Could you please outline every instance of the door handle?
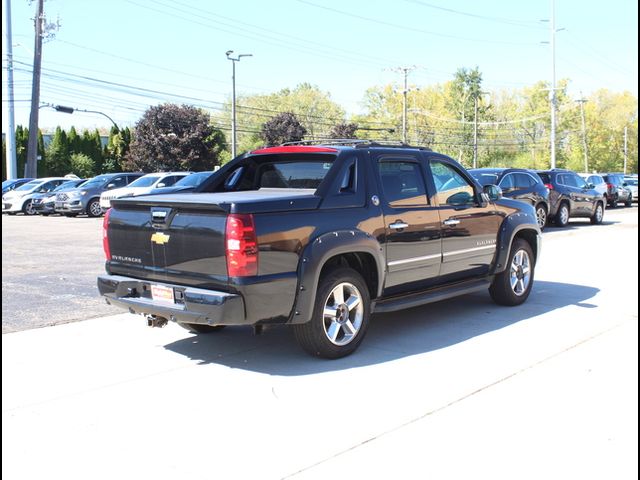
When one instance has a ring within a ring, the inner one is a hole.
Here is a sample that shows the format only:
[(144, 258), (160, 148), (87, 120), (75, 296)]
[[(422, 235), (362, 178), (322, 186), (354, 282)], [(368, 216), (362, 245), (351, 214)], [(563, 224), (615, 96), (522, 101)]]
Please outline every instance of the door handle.
[(389, 228), (396, 230), (403, 229), (407, 228), (409, 225), (399, 220), (389, 225)]
[(444, 221), (443, 220), (443, 224), (447, 226), (454, 226), (459, 224), (460, 222), (460, 220), (454, 219), (448, 219)]

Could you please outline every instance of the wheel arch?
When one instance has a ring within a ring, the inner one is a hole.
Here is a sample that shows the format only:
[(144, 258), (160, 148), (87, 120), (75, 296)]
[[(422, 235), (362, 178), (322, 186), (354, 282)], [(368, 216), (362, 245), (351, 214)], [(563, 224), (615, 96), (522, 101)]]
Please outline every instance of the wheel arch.
[(297, 294), (290, 322), (295, 324), (307, 322), (311, 317), (320, 278), (335, 267), (346, 266), (358, 272), (363, 278), (368, 288), (371, 299), (377, 298), (381, 293), (384, 275), (384, 262), (382, 246), (370, 235), (360, 231), (349, 230), (328, 233), (318, 237), (307, 245), (301, 256), (298, 271), (298, 283)]
[(496, 257), (493, 266), (493, 274), (499, 273), (505, 270), (511, 248), (515, 239), (520, 238), (527, 242), (531, 247), (536, 264), (541, 251), (541, 233), (536, 221), (532, 222), (528, 215), (524, 214), (516, 214), (508, 217), (503, 221), (498, 237), (498, 245)]

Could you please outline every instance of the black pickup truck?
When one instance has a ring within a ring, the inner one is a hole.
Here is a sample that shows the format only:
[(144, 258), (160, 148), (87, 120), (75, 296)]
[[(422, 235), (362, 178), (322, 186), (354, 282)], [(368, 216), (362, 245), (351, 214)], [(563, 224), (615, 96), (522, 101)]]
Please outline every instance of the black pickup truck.
[(107, 275), (98, 276), (99, 292), (112, 304), (146, 316), (150, 326), (162, 326), (170, 320), (194, 332), (205, 333), (230, 325), (251, 325), (259, 332), (266, 324), (291, 323), (298, 343), (310, 354), (327, 358), (338, 358), (352, 353), (363, 339), (372, 313), (395, 311), (485, 289), (499, 305), (519, 305), (528, 298), (533, 284), (534, 268), (540, 252), (541, 235), (532, 206), (502, 197), (498, 186), (480, 187), (458, 162), (425, 148), (382, 145), (364, 140), (313, 145), (286, 145), (255, 150), (232, 160), (191, 193), (161, 195), (114, 200), (104, 219), (103, 239)]

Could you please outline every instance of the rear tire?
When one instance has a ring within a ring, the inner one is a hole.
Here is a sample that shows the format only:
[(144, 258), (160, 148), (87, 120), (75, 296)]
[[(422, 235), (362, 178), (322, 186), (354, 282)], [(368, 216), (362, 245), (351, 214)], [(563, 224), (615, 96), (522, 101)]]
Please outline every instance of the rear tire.
[(330, 359), (337, 359), (348, 355), (354, 352), (364, 338), (369, 323), (370, 311), (370, 296), (368, 288), (361, 275), (353, 269), (347, 268), (338, 268), (321, 278), (318, 287), (312, 317), (307, 323), (293, 325), (295, 338), (301, 347), (310, 355)]
[(628, 197), (630, 198), (625, 202), (625, 206), (628, 207), (632, 207), (632, 197)]
[(569, 208), (566, 202), (563, 202), (560, 206), (556, 214), (555, 218), (555, 222), (556, 226), (561, 227), (561, 228), (566, 227), (569, 221), (570, 215)]
[(223, 325), (215, 326), (196, 324), (182, 323), (178, 322), (178, 326), (179, 325), (192, 333), (205, 334), (212, 333), (223, 329), (226, 327)]
[(547, 211), (546, 207), (542, 204), (540, 204), (536, 206), (536, 219), (541, 231), (543, 230), (546, 225), (547, 221)]
[(533, 252), (528, 242), (519, 238), (514, 240), (509, 257), (507, 268), (495, 277), (489, 289), (490, 294), (493, 300), (498, 304), (508, 306), (516, 306), (525, 302), (530, 294), (533, 285), (535, 268)]

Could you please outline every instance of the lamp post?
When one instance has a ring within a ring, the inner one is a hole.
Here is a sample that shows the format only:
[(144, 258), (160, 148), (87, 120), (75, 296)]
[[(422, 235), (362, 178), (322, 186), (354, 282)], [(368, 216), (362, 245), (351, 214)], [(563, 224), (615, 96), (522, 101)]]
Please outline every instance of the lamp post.
[(236, 154), (236, 104), (235, 81), (235, 66), (236, 62), (239, 62), (242, 57), (248, 57), (253, 55), (251, 54), (240, 54), (235, 58), (231, 56), (234, 50), (228, 50), (226, 53), (227, 59), (232, 61), (232, 158), (235, 158)]
[(474, 96), (474, 139), (473, 162), (473, 169), (477, 168), (478, 141), (478, 100), (480, 95), (490, 94), (490, 92), (479, 91)]

